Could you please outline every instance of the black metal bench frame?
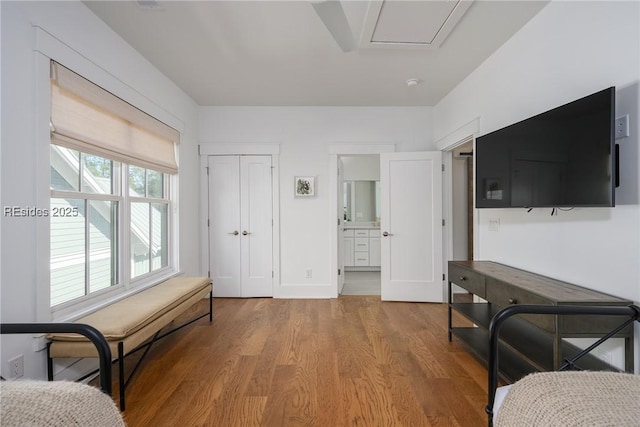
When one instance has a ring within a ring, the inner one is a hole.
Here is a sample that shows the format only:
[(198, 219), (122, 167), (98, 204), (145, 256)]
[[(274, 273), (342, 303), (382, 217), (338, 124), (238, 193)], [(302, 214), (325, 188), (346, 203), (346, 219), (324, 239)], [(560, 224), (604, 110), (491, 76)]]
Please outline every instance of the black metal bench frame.
[[(163, 338), (193, 323), (202, 318), (208, 316), (210, 324), (213, 319), (213, 291), (209, 291), (209, 311), (176, 327), (169, 331), (160, 335), (161, 329), (149, 340), (125, 354), (122, 340), (118, 342), (118, 356), (111, 363), (118, 363), (119, 398), (120, 404), (120, 409), (123, 413), (126, 407), (125, 402), (125, 391), (131, 380), (145, 358), (154, 343)], [(136, 364), (127, 378), (125, 378), (124, 371), (124, 358), (145, 349), (143, 354)], [(53, 342), (49, 342), (47, 346), (47, 364), (48, 380), (53, 381), (53, 359), (50, 355), (50, 347)], [(89, 373), (78, 379), (79, 382), (93, 375), (99, 371), (102, 372), (102, 367)], [(111, 382), (109, 382), (110, 388), (111, 391)], [(49, 331), (52, 332), (60, 332), (58, 331)]]
[(98, 353), (99, 361), (99, 377), (100, 387), (102, 391), (110, 396), (112, 391), (111, 370), (111, 351), (107, 341), (101, 332), (90, 325), (78, 323), (4, 323), (0, 325), (0, 334), (37, 334), (60, 333), (74, 333), (83, 335), (93, 343)]
[(488, 416), (488, 426), (493, 427), (493, 413), (496, 390), (498, 386), (499, 368), (499, 360), (498, 355), (500, 327), (511, 316), (521, 314), (583, 315), (600, 315), (628, 317), (621, 324), (603, 336), (594, 343), (571, 358), (565, 360), (565, 363), (557, 370), (580, 370), (576, 362), (604, 342), (631, 324), (636, 321), (640, 322), (640, 307), (634, 305), (624, 306), (562, 306), (540, 305), (512, 305), (501, 310), (491, 319), (489, 329), (488, 396), (488, 402), (486, 409)]

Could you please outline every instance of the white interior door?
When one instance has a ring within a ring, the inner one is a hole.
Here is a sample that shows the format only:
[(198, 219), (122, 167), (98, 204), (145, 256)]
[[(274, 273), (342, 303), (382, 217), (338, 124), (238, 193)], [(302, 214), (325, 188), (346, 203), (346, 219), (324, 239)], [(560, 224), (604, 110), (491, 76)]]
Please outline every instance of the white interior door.
[[(337, 193), (338, 195), (337, 212), (338, 234), (337, 240), (338, 242), (338, 268), (339, 272), (338, 277), (338, 294), (342, 292), (344, 285), (345, 246), (344, 241), (344, 166), (342, 161), (338, 156), (338, 189)], [(353, 253), (353, 248), (351, 248), (351, 253)]]
[(409, 153), (381, 153), (381, 233), (381, 300), (399, 301), (444, 302), (442, 272), (442, 168), (441, 152), (425, 152)]
[(272, 282), (272, 189), (271, 156), (242, 156), (240, 160), (240, 181), (241, 207), (240, 211), (241, 221), (241, 297), (268, 297), (273, 295)]
[(209, 260), (210, 272), (214, 285), (214, 292), (216, 297), (240, 297), (240, 280), (241, 276), (240, 253), (241, 234), (240, 219), (240, 181), (239, 160), (238, 156), (208, 156), (209, 179)]
[(272, 282), (272, 180), (270, 156), (210, 156), (208, 160), (209, 174), (209, 262), (215, 297), (264, 297), (273, 295)]

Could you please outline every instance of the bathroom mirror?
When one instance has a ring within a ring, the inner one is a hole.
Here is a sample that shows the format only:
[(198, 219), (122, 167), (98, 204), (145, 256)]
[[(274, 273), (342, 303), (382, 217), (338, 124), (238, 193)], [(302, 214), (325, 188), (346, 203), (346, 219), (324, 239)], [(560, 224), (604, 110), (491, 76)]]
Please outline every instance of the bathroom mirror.
[(344, 220), (347, 222), (376, 222), (380, 217), (380, 188), (379, 181), (344, 181)]

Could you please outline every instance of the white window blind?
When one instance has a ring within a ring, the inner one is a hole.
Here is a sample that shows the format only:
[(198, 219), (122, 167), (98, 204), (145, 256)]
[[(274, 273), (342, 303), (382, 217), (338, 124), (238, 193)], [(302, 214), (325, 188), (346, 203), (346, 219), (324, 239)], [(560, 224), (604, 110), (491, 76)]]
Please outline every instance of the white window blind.
[(179, 132), (147, 114), (56, 62), (52, 62), (51, 100), (52, 142), (57, 145), (170, 174), (175, 174), (178, 170), (175, 155), (175, 146), (179, 141)]

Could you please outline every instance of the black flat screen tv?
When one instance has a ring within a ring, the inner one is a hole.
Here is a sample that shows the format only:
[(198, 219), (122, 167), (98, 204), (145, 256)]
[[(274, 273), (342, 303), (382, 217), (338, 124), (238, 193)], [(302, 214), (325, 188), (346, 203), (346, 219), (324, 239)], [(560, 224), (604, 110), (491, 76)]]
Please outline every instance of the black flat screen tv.
[(477, 138), (475, 151), (476, 163), (476, 208), (591, 207), (615, 207), (616, 167), (617, 159), (614, 132), (615, 110), (615, 86), (606, 89)]

